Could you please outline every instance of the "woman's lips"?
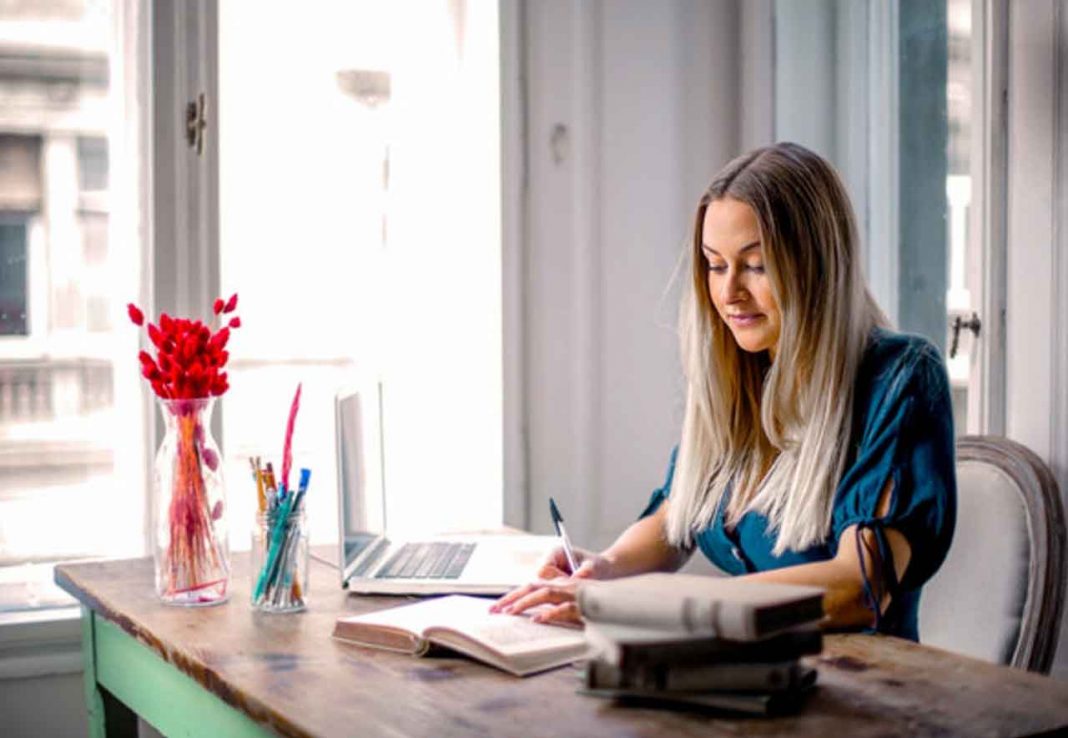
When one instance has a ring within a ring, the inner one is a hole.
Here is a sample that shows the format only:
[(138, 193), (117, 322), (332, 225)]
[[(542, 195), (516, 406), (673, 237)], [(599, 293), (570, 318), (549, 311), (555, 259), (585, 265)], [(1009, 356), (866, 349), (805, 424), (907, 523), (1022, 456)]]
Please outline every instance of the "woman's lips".
[(764, 318), (764, 315), (759, 313), (748, 313), (746, 314), (740, 314), (728, 315), (728, 320), (731, 324), (740, 328), (746, 328), (754, 325)]

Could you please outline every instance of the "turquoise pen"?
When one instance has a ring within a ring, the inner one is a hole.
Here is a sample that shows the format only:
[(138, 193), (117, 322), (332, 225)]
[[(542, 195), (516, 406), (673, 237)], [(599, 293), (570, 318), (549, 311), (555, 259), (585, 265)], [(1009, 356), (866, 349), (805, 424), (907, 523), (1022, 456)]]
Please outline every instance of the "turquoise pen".
[[(271, 540), (267, 559), (258, 579), (253, 596), (253, 601), (259, 601), (262, 596), (270, 575), (274, 570), (278, 560), (288, 518), (297, 495), (292, 494), (285, 496), (279, 506), (271, 531)], [(284, 484), (279, 490), (284, 490)]]

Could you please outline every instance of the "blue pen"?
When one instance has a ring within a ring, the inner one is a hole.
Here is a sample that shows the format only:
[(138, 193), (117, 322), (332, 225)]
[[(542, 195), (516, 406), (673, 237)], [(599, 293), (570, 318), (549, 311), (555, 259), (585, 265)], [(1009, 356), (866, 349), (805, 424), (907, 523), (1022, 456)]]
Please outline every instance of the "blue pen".
[(307, 491), (308, 485), (310, 478), (310, 470), (306, 469), (301, 469), (300, 479), (298, 489), (295, 495), (295, 500), (291, 510), (296, 511), (300, 509), (302, 505), (304, 497)]
[[(293, 496), (293, 500), (290, 506), (291, 515), (297, 513), (302, 509), (303, 499), (307, 491), (311, 473), (309, 469), (303, 468), (300, 471), (300, 477), (297, 491)], [(286, 592), (290, 588), (294, 571), (291, 566), (287, 565), (282, 568), (284, 576), (283, 589)], [(290, 543), (284, 544), (286, 550), (282, 555), (284, 559), (288, 560), (290, 548), (298, 544), (300, 535), (299, 531), (288, 539)], [(287, 535), (291, 535), (292, 531), (287, 530)]]

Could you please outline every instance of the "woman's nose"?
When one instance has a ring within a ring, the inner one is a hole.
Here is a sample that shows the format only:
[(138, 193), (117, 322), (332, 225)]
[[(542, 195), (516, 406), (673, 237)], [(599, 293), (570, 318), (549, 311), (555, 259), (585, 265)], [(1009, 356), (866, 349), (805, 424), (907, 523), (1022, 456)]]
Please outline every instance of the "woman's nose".
[(739, 277), (739, 273), (735, 269), (730, 269), (726, 275), (722, 285), (721, 295), (724, 302), (729, 303), (736, 302), (744, 298), (745, 294), (744, 288)]

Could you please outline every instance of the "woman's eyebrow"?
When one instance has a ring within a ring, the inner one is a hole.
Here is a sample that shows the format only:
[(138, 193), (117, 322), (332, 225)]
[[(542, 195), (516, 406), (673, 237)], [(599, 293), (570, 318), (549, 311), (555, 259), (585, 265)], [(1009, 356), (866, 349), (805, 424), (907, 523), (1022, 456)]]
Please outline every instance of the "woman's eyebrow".
[[(738, 253), (741, 254), (753, 249), (758, 248), (762, 245), (760, 241), (754, 241), (741, 248)], [(720, 256), (719, 252), (712, 248), (706, 244), (702, 244), (702, 250), (713, 255)]]

